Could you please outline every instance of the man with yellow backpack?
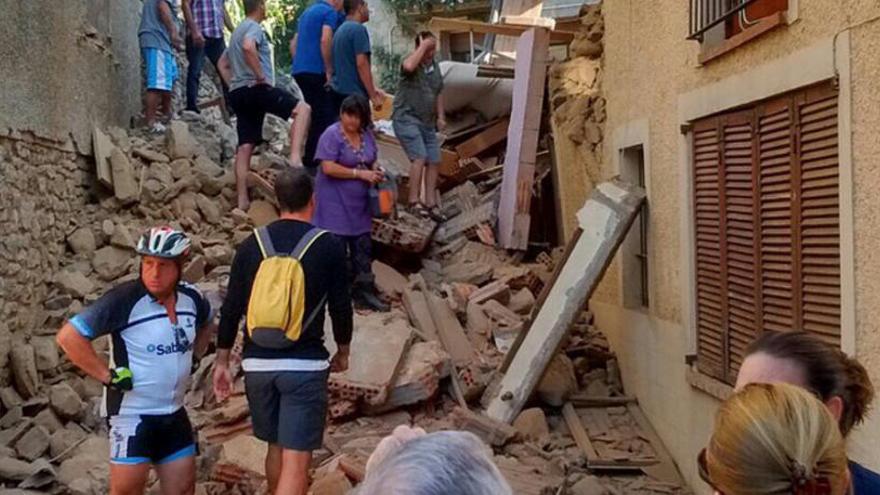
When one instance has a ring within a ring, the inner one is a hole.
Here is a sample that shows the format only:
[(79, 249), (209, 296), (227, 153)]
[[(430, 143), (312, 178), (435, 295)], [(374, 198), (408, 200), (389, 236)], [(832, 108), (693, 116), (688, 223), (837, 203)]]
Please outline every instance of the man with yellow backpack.
[[(259, 229), (239, 246), (232, 266), (227, 294), (222, 308), (213, 376), (214, 392), (219, 402), (231, 394), (233, 380), (229, 366), (229, 357), (242, 317), (246, 316), (242, 367), (245, 373), (245, 385), (255, 437), (269, 443), (265, 467), (271, 494), (306, 495), (312, 451), (321, 447), (328, 403), (327, 382), (330, 371), (347, 370), (353, 316), (344, 245), (339, 239), (309, 224), (314, 208), (313, 181), (303, 168), (290, 168), (276, 178), (275, 191), (281, 210), (280, 219)], [(331, 360), (323, 342), (325, 308), (329, 313), (338, 350)]]

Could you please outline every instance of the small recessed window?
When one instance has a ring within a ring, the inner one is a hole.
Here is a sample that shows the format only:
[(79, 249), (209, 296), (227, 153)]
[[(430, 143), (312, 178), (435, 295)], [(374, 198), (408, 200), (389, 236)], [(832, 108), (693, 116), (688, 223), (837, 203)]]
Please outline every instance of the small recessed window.
[[(622, 246), (623, 291), (624, 307), (637, 309), (649, 307), (648, 260), (648, 232), (649, 226), (648, 203), (645, 201)], [(644, 188), (646, 187), (644, 146), (640, 145), (621, 149), (621, 179)]]

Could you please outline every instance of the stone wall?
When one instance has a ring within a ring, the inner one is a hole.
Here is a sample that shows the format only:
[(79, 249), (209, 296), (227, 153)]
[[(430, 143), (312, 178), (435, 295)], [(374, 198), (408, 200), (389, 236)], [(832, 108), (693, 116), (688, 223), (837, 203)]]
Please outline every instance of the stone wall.
[(39, 308), (48, 293), (51, 280), (60, 267), (66, 249), (65, 238), (76, 226), (79, 218), (89, 207), (89, 189), (94, 180), (91, 161), (69, 150), (62, 150), (50, 142), (34, 139), (32, 135), (15, 134), (14, 138), (0, 137), (0, 230), (4, 233), (0, 240), (0, 321), (4, 321), (11, 331), (29, 330), (42, 324)]
[(87, 154), (91, 151), (91, 130), (94, 125), (105, 126), (110, 124), (128, 127), (131, 118), (139, 112), (141, 75), (137, 33), (142, 2), (135, 0), (33, 0), (24, 2), (17, 0), (0, 0), (0, 72), (3, 82), (3, 90), (0, 99), (0, 135), (7, 135), (13, 131), (29, 131), (38, 136), (63, 143), (71, 140), (79, 152)]

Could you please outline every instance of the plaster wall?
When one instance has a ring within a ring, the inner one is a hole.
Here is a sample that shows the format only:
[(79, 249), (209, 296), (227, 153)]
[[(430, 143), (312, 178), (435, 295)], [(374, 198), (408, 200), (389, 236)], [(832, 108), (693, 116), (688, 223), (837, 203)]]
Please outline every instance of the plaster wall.
[[(650, 211), (649, 260), (651, 308), (641, 312), (623, 310), (619, 262), (612, 265), (590, 305), (620, 357), (628, 392), (637, 395), (693, 487), (701, 494), (693, 459), (708, 437), (717, 400), (687, 385), (685, 356), (693, 351), (690, 257), (689, 146), (679, 127), (688, 120), (728, 108), (749, 95), (766, 97), (807, 83), (840, 76), (842, 248), (844, 311), (852, 314), (844, 317), (843, 346), (866, 365), (875, 383), (880, 384), (880, 255), (876, 248), (880, 235), (880, 202), (875, 185), (880, 182), (880, 142), (875, 138), (880, 126), (880, 58), (880, 20), (880, 5), (870, 1), (798, 0), (795, 20), (703, 66), (698, 65), (699, 43), (688, 40), (688, 3), (609, 0), (603, 6), (606, 26), (603, 89), (608, 108), (607, 134), (627, 137), (606, 140), (602, 177), (608, 178), (619, 173), (617, 156), (620, 145), (631, 145), (633, 124), (647, 130), (646, 167)], [(875, 415), (849, 439), (851, 457), (880, 470), (880, 449), (869, 440), (880, 437), (880, 419)]]
[(8, 134), (12, 131), (29, 131), (40, 137), (59, 142), (72, 142), (80, 153), (90, 153), (92, 125), (117, 125), (128, 127), (130, 118), (139, 112), (141, 75), (137, 30), (140, 18), (141, 2), (136, 0), (0, 0), (0, 77), (4, 85), (0, 96), (0, 134)]

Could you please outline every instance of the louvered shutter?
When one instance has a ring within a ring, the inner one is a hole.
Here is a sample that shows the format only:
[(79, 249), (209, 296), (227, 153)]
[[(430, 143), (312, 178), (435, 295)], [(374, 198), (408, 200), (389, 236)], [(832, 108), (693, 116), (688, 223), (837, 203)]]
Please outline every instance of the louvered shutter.
[(724, 379), (724, 370), (727, 360), (724, 342), (724, 322), (726, 311), (723, 283), (726, 279), (721, 258), (721, 214), (719, 206), (721, 202), (719, 120), (715, 118), (701, 121), (694, 126), (693, 141), (695, 212), (696, 268), (697, 329), (698, 343), (698, 366), (702, 372), (719, 379)]
[(800, 307), (802, 314), (802, 328), (836, 345), (840, 340), (840, 269), (839, 190), (837, 103), (836, 93), (828, 86), (803, 92), (796, 100), (798, 120), (797, 131), (799, 147), (800, 177), (799, 200), (799, 226), (802, 303)]
[(837, 94), (829, 83), (779, 97), (742, 110), (704, 119), (693, 124), (696, 260), (697, 366), (704, 373), (732, 384), (740, 367), (746, 346), (763, 330), (787, 331), (802, 329), (838, 346), (840, 339), (840, 265)]
[(727, 352), (726, 377), (727, 382), (736, 374), (742, 361), (745, 349), (754, 338), (759, 326), (756, 299), (757, 263), (758, 259), (756, 229), (756, 176), (753, 123), (754, 110), (725, 115), (722, 119), (723, 142), (721, 167), (724, 179), (724, 202), (722, 223), (726, 234), (722, 240), (726, 263), (727, 330), (726, 337)]

